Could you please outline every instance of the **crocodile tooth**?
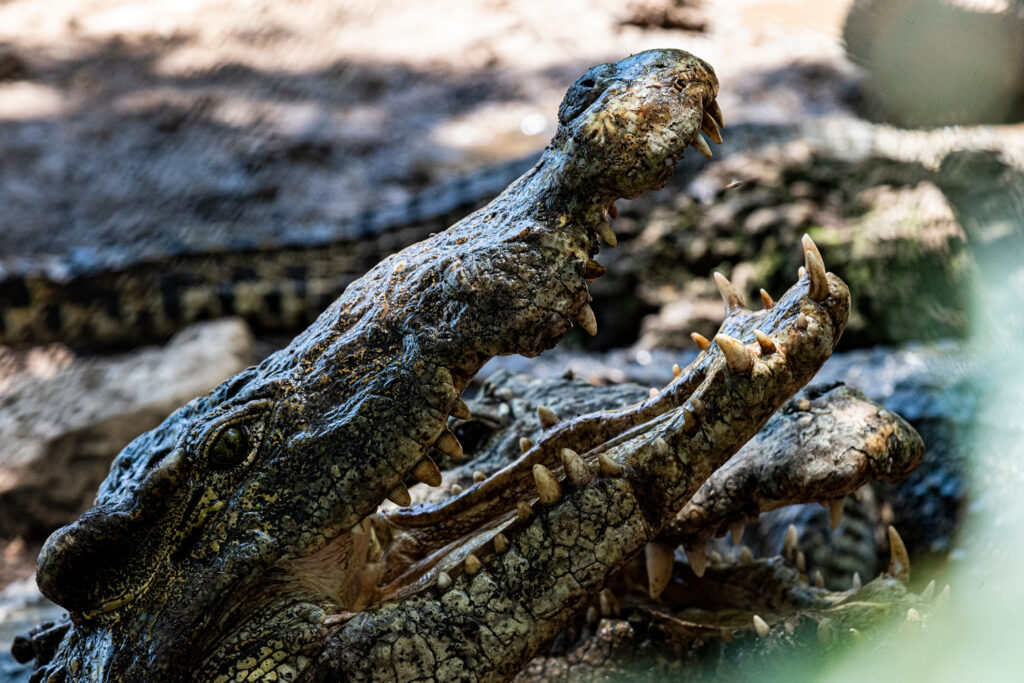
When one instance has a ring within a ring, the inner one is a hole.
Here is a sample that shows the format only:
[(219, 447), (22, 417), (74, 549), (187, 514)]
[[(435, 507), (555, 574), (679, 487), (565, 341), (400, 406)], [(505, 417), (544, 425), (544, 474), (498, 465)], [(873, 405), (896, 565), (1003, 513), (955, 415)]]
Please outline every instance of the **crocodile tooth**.
[(479, 572), (482, 566), (480, 561), (475, 554), (470, 553), (465, 560), (464, 565), (466, 573), (471, 576)]
[(533, 511), (529, 504), (524, 501), (519, 501), (516, 508), (517, 514), (517, 518), (521, 521), (528, 519), (533, 515)]
[(796, 324), (796, 328), (800, 330), (805, 330), (808, 326), (808, 321), (806, 317), (803, 313), (799, 313), (797, 317)]
[(365, 517), (364, 520), (356, 524), (351, 528), (350, 533), (354, 535), (361, 535), (365, 533), (364, 525)]
[(724, 121), (720, 107), (716, 100), (714, 100), (707, 106), (712, 116), (716, 122), (719, 128), (724, 128)]
[(753, 368), (754, 360), (748, 348), (740, 341), (726, 334), (717, 334), (714, 341), (717, 342), (725, 357), (729, 371), (733, 374), (744, 374), (748, 372)]
[(480, 483), (486, 480), (488, 476), (481, 471), (477, 470), (473, 472), (472, 477), (474, 483)]
[(711, 342), (707, 338), (700, 334), (696, 332), (691, 332), (690, 337), (695, 343), (698, 347), (700, 351), (705, 351), (711, 346)]
[(932, 608), (933, 612), (938, 612), (947, 608), (950, 602), (950, 593), (951, 589), (949, 584), (946, 584), (935, 600)]
[(708, 555), (711, 564), (715, 565), (719, 565), (723, 564), (724, 560), (722, 556), (718, 551), (712, 550)]
[(852, 640), (855, 644), (864, 643), (864, 638), (863, 633), (859, 630), (852, 627), (847, 630)]
[(600, 613), (597, 607), (592, 604), (587, 610), (586, 615), (586, 619), (588, 624), (592, 625), (596, 625), (599, 621), (600, 617)]
[(743, 546), (740, 551), (739, 560), (741, 564), (749, 564), (753, 562), (753, 554), (749, 547)]
[(593, 280), (606, 274), (606, 268), (602, 265), (594, 260), (588, 258), (587, 262), (584, 268), (583, 277), (588, 280)]
[(673, 379), (678, 379), (682, 372), (682, 370), (678, 364), (673, 364), (672, 369)]
[(684, 545), (684, 550), (693, 573), (699, 578), (704, 575), (707, 564), (705, 543), (701, 541), (694, 545)]
[(589, 304), (585, 304), (576, 315), (575, 319), (579, 326), (591, 336), (595, 336), (598, 331), (596, 318), (593, 310)]
[(822, 621), (817, 623), (817, 638), (821, 647), (828, 647), (833, 643), (834, 637), (834, 629), (830, 621)]
[(529, 451), (533, 446), (533, 442), (529, 438), (525, 437), (521, 437), (519, 440), (519, 446), (521, 453), (525, 453)]
[(657, 599), (669, 583), (672, 573), (674, 562), (674, 548), (668, 545), (652, 542), (645, 545), (645, 560), (648, 577), (649, 592), (651, 599)]
[(694, 136), (690, 143), (690, 145), (700, 152), (704, 156), (707, 158), (712, 158), (712, 153), (710, 148), (707, 143), (698, 131)]
[(535, 464), (533, 467), (533, 473), (536, 485), (541, 502), (548, 505), (558, 502), (562, 496), (562, 492), (561, 485), (558, 480), (548, 468), (541, 464)]
[(651, 387), (649, 390), (649, 398), (653, 398), (657, 396), (660, 392), (659, 391), (656, 387)]
[(683, 433), (691, 436), (697, 432), (699, 428), (699, 422), (693, 411), (688, 405), (683, 408)]
[(606, 477), (614, 478), (622, 475), (624, 471), (624, 467), (617, 463), (605, 452), (601, 452), (598, 456), (598, 462), (601, 474)]
[(934, 578), (927, 585), (925, 589), (921, 592), (920, 597), (922, 601), (930, 602), (935, 594), (936, 584)]
[(762, 638), (767, 636), (770, 632), (770, 627), (763, 618), (755, 614), (752, 619), (754, 629), (758, 636)]
[(798, 570), (803, 573), (806, 569), (806, 558), (804, 552), (798, 550), (796, 554), (795, 563)]
[(452, 412), (453, 416), (460, 419), (467, 420), (471, 419), (472, 415), (468, 406), (462, 399), (458, 399)]
[(701, 130), (716, 144), (722, 144), (723, 140), (719, 130), (712, 116), (706, 111), (703, 117)]
[(655, 453), (660, 457), (666, 456), (669, 452), (669, 447), (665, 439), (659, 436), (654, 441), (654, 445)]
[(855, 572), (852, 578), (851, 583), (851, 590), (855, 591), (859, 591), (862, 586), (862, 580), (860, 576), (859, 572)]
[(546, 430), (558, 424), (560, 420), (556, 414), (548, 407), (542, 405), (537, 407), (537, 413), (542, 429)]
[(764, 288), (760, 289), (760, 294), (762, 303), (765, 310), (771, 309), (774, 305), (774, 300), (771, 296)]
[(568, 481), (577, 487), (583, 487), (591, 483), (593, 475), (589, 467), (574, 450), (564, 447), (561, 451), (561, 458)]
[(507, 537), (503, 533), (499, 533), (494, 536), (493, 543), (495, 552), (499, 554), (504, 554), (509, 548), (509, 542)]
[(820, 569), (816, 569), (813, 574), (813, 581), (814, 585), (818, 588), (825, 588), (825, 583), (823, 575)]
[(736, 546), (740, 545), (745, 529), (745, 522), (742, 520), (736, 520), (730, 524), (729, 529), (733, 545)]
[(776, 352), (777, 348), (776, 346), (769, 336), (764, 333), (759, 329), (755, 329), (754, 332), (755, 337), (761, 349), (762, 355), (770, 355)]
[(611, 225), (607, 220), (602, 220), (597, 224), (596, 229), (597, 232), (604, 242), (611, 247), (617, 247), (617, 238)]
[(728, 278), (721, 273), (716, 271), (713, 276), (721, 296), (726, 308), (728, 314), (740, 309), (745, 308), (745, 302), (741, 294)]
[(834, 531), (840, 523), (843, 517), (845, 498), (837, 498), (831, 499), (828, 503), (830, 524), (830, 529)]
[(408, 490), (404, 484), (400, 483), (390, 491), (387, 495), (388, 500), (390, 500), (400, 507), (405, 507), (411, 504), (412, 500)]
[(429, 457), (425, 457), (416, 465), (412, 471), (412, 475), (419, 481), (429, 486), (434, 487), (439, 486), (442, 482), (442, 476), (438, 467)]
[(450, 431), (446, 429), (438, 438), (434, 445), (437, 449), (454, 460), (461, 460), (464, 454), (462, 446), (455, 435)]
[(459, 485), (457, 484), (453, 484), (451, 488), (451, 493), (454, 495), (458, 495), (462, 493), (464, 489)]
[(452, 585), (452, 579), (450, 575), (444, 571), (440, 571), (437, 577), (437, 585), (441, 590), (445, 590)]
[(806, 275), (806, 270), (805, 266), (800, 266), (798, 269), (798, 279), (803, 279)]
[(600, 592), (599, 597), (600, 608), (602, 615), (607, 617), (616, 616), (619, 614), (619, 604), (613, 592), (610, 589), (606, 588)]
[(809, 235), (805, 234), (802, 239), (805, 259), (805, 265), (810, 281), (808, 293), (811, 298), (817, 300), (822, 300), (827, 297), (829, 290), (826, 272), (820, 252)]
[(618, 213), (616, 204), (613, 200), (608, 206), (606, 210), (609, 216), (614, 219), (618, 217)]
[(909, 581), (910, 575), (910, 562), (906, 547), (900, 536), (894, 526), (888, 525), (888, 536), (890, 544), (890, 560), (887, 572), (891, 576), (905, 583)]
[(798, 532), (794, 524), (790, 524), (787, 528), (784, 539), (781, 552), (782, 556), (791, 562), (795, 561), (798, 549), (799, 539)]

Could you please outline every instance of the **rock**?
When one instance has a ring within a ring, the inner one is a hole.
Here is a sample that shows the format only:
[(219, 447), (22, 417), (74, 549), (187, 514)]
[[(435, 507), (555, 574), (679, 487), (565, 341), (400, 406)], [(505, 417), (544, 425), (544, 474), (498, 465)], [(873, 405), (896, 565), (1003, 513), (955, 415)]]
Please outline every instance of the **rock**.
[[(72, 359), (65, 353), (51, 351), (25, 354), (22, 372), (0, 384), (0, 528), (0, 537), (24, 536), (38, 539), (76, 517), (88, 507), (114, 456), (135, 436), (157, 425), (166, 415), (191, 398), (204, 393), (256, 360), (255, 342), (246, 324), (236, 318), (197, 324), (180, 332), (163, 347), (148, 348), (118, 356)], [(9, 360), (8, 367), (20, 365)]]

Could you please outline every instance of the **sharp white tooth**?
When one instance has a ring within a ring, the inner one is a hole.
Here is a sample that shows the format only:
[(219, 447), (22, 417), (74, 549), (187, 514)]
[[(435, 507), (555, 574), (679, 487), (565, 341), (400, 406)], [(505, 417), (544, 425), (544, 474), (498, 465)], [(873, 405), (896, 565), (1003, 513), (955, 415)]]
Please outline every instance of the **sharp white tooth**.
[(834, 531), (842, 521), (845, 498), (837, 498), (829, 501), (829, 508), (830, 528)]
[(700, 334), (696, 332), (692, 332), (690, 335), (692, 339), (698, 347), (700, 351), (705, 351), (711, 346), (711, 342), (707, 338)]
[(706, 112), (705, 113), (702, 120), (702, 130), (715, 144), (722, 144), (723, 140), (717, 125), (710, 113)]
[(487, 479), (487, 476), (481, 471), (477, 470), (473, 472), (472, 477), (474, 483), (481, 483)]
[(910, 574), (910, 562), (908, 553), (905, 545), (900, 536), (894, 527), (891, 524), (888, 528), (888, 536), (890, 544), (890, 562), (887, 570), (889, 575), (905, 583), (909, 582)]
[(855, 572), (852, 578), (851, 583), (851, 588), (854, 592), (859, 591), (862, 587), (862, 580), (859, 574), (859, 572)]
[(616, 462), (605, 452), (601, 452), (598, 456), (598, 461), (601, 474), (606, 477), (614, 478), (622, 475), (624, 471), (624, 467)]
[(567, 479), (576, 487), (584, 487), (590, 484), (593, 479), (593, 474), (589, 467), (578, 454), (574, 450), (564, 447), (561, 451), (561, 458)]
[(767, 636), (770, 632), (770, 628), (763, 618), (755, 614), (752, 619), (754, 628), (758, 636), (762, 638)]
[(451, 586), (452, 582), (451, 576), (445, 571), (441, 571), (437, 577), (437, 585), (441, 590), (445, 590)]
[(707, 564), (706, 553), (706, 546), (704, 542), (699, 542), (695, 545), (688, 545), (684, 546), (684, 550), (693, 573), (699, 578), (703, 576), (705, 572)]
[(709, 111), (715, 120), (719, 128), (724, 128), (724, 121), (720, 107), (716, 100), (713, 100), (708, 107)]
[(730, 533), (732, 542), (734, 546), (740, 545), (745, 529), (745, 524), (743, 520), (736, 520), (729, 525)]
[(668, 545), (651, 542), (645, 546), (645, 557), (649, 586), (649, 593), (652, 599), (658, 598), (670, 581), (674, 562), (674, 548)]
[(759, 290), (763, 306), (765, 310), (771, 309), (774, 305), (774, 301), (770, 294), (763, 288)]
[(742, 296), (736, 287), (732, 284), (730, 280), (721, 273), (716, 271), (713, 275), (716, 284), (725, 305), (727, 313), (730, 313), (745, 307), (745, 302)]
[(412, 471), (413, 476), (419, 481), (429, 486), (434, 487), (439, 486), (442, 482), (442, 476), (438, 467), (429, 457), (425, 457), (418, 463)]
[(920, 595), (920, 596), (923, 601), (930, 602), (933, 598), (935, 592), (936, 586), (935, 580), (933, 578), (927, 585)]
[(679, 365), (678, 364), (674, 364), (672, 368), (673, 375), (673, 379), (677, 379), (681, 375), (682, 371)]
[(805, 234), (802, 241), (804, 249), (806, 273), (809, 277), (809, 284), (808, 295), (815, 300), (822, 300), (827, 297), (829, 289), (826, 271), (819, 251), (810, 236)]
[(715, 335), (715, 342), (717, 342), (725, 357), (729, 371), (734, 374), (744, 374), (750, 371), (754, 365), (754, 360), (749, 349), (740, 341), (726, 334), (720, 334)]
[(795, 562), (799, 539), (797, 530), (794, 524), (790, 524), (787, 528), (782, 549), (782, 555), (791, 562)]
[(617, 246), (617, 238), (611, 225), (607, 220), (601, 220), (596, 227), (596, 231), (603, 241), (611, 247)]
[(660, 392), (659, 391), (656, 387), (651, 387), (649, 390), (649, 398), (653, 398), (657, 396)]
[(576, 316), (576, 322), (591, 336), (595, 336), (598, 331), (596, 318), (591, 306), (588, 304), (582, 307)]
[(770, 355), (776, 352), (777, 348), (773, 341), (764, 333), (760, 329), (755, 329), (754, 334), (763, 355)]
[(533, 447), (533, 443), (529, 438), (525, 437), (521, 437), (519, 440), (519, 445), (521, 453), (525, 453), (529, 451)]
[(463, 449), (457, 438), (451, 431), (445, 430), (437, 440), (434, 445), (438, 450), (455, 460), (459, 460), (463, 458)]
[(497, 554), (504, 554), (509, 548), (509, 542), (507, 537), (501, 533), (495, 535), (493, 541), (494, 549)]
[(482, 566), (481, 561), (472, 553), (466, 557), (464, 564), (465, 570), (467, 574), (472, 576), (479, 572)]
[(698, 150), (701, 154), (707, 158), (712, 158), (712, 153), (710, 148), (700, 132), (696, 132), (689, 146), (691, 146)]
[(542, 464), (535, 464), (533, 467), (533, 473), (540, 500), (543, 504), (550, 505), (556, 503), (562, 498), (562, 491), (561, 484), (551, 471)]
[(471, 412), (467, 404), (462, 399), (458, 399), (452, 413), (454, 417), (465, 420), (468, 420), (472, 418)]
[(400, 483), (387, 494), (387, 498), (400, 507), (405, 507), (411, 504), (412, 500), (408, 490), (404, 484)]
[(549, 429), (559, 423), (560, 421), (557, 415), (548, 407), (542, 405), (537, 407), (537, 413), (542, 429)]

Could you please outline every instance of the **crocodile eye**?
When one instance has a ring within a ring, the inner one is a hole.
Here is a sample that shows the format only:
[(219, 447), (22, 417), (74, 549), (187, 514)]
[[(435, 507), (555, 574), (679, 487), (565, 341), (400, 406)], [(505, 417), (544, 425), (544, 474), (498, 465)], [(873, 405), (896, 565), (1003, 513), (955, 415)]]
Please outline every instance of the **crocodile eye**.
[(686, 80), (683, 78), (679, 78), (674, 81), (673, 86), (675, 89), (681, 92), (686, 88), (687, 84)]
[(580, 82), (580, 86), (584, 88), (591, 88), (595, 86), (595, 82), (593, 79), (589, 78)]
[(211, 466), (218, 469), (225, 469), (235, 466), (244, 460), (249, 452), (250, 443), (248, 429), (244, 426), (232, 426), (221, 430), (207, 451), (207, 457)]

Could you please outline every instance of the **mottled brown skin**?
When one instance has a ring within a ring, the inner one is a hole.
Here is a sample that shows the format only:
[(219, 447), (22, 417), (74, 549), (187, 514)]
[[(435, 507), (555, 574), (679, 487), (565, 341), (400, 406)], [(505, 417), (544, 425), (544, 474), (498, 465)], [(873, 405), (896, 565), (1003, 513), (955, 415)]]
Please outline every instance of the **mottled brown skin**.
[[(554, 344), (576, 320), (588, 326), (586, 277), (596, 277), (597, 235), (606, 206), (662, 184), (716, 107), (717, 81), (709, 65), (680, 50), (657, 50), (593, 68), (571, 88), (560, 110), (559, 131), (537, 165), (490, 204), (443, 233), (394, 255), (374, 267), (285, 349), (178, 410), (159, 427), (139, 437), (118, 456), (92, 510), (51, 536), (40, 555), (37, 577), (43, 593), (70, 611), (71, 624), (52, 658), (36, 669), (36, 680), (304, 680), (510, 677), (666, 523), (687, 500), (828, 358), (846, 322), (850, 294), (837, 277), (811, 271), (769, 310), (755, 313), (732, 306), (722, 330), (747, 343), (744, 367), (730, 370), (717, 343), (658, 396), (621, 412), (581, 417), (558, 426), (520, 462), (441, 506), (412, 510), (387, 524), (434, 526), (454, 542), (400, 576), (383, 564), (377, 521), (365, 521), (388, 496), (402, 501), (406, 476), (426, 460), (432, 446), (457, 453), (446, 430), (449, 414), (462, 412), (459, 395), (486, 359), (501, 354), (535, 355)], [(494, 483), (529, 500), (536, 498), (529, 467), (554, 461), (563, 445), (577, 449), (589, 463), (603, 450), (621, 471), (614, 476), (577, 476), (556, 502), (534, 503), (528, 520), (487, 507), (485, 518), (473, 515)], [(775, 339), (779, 350), (766, 355), (750, 342), (754, 326)], [(482, 549), (499, 526), (507, 536), (502, 552), (493, 556)], [(483, 566), (458, 564), (468, 548), (478, 550)], [(437, 587), (446, 566), (454, 578), (447, 591)]]

